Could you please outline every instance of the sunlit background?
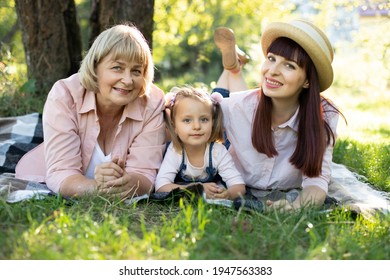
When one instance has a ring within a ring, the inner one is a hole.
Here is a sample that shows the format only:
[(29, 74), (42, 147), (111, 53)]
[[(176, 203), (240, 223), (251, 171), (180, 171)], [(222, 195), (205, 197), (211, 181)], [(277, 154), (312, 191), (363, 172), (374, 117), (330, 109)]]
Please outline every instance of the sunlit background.
[[(249, 86), (256, 86), (258, 82), (259, 69), (262, 58), (259, 41), (263, 27), (271, 21), (286, 21), (296, 18), (304, 18), (312, 21), (324, 30), (330, 38), (335, 49), (335, 58), (333, 63), (335, 74), (333, 86), (325, 93), (343, 110), (348, 122), (348, 127), (341, 121), (338, 130), (340, 138), (350, 138), (366, 142), (389, 142), (390, 138), (390, 35), (390, 2), (386, 0), (318, 0), (314, 1), (298, 0), (209, 0), (156, 0), (155, 5), (153, 43), (153, 55), (156, 66), (156, 83), (167, 92), (173, 86), (187, 83), (198, 84), (211, 88), (221, 72), (220, 54), (213, 41), (213, 33), (216, 27), (224, 25), (234, 29), (239, 46), (249, 53), (252, 59), (244, 70)], [(1, 43), (0, 70), (0, 96), (5, 93), (9, 94), (20, 89), (24, 84), (24, 90), (28, 92), (34, 86), (27, 82), (23, 48), (13, 0), (0, 0), (0, 37)], [(86, 0), (76, 0), (77, 10), (85, 47), (89, 32), (89, 25), (90, 2)]]

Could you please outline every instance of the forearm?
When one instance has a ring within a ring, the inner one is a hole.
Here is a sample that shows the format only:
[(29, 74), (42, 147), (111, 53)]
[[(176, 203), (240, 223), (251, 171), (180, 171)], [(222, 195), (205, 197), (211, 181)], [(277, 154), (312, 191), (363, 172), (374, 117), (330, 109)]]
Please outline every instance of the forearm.
[(301, 191), (299, 196), (297, 198), (293, 203), (293, 208), (300, 208), (311, 205), (312, 206), (320, 206), (324, 203), (327, 193), (319, 187), (315, 186), (307, 186)]
[(245, 185), (243, 184), (237, 184), (232, 186), (227, 189), (228, 197), (228, 199), (232, 200), (236, 198), (244, 195), (246, 191), (245, 190)]
[(287, 201), (286, 199), (283, 199), (276, 201), (267, 200), (266, 205), (267, 203), (268, 209), (275, 209), (283, 211), (289, 211), (298, 209), (303, 208), (309, 206), (314, 206), (318, 207), (324, 204), (327, 193), (318, 186), (306, 186), (292, 203)]
[(127, 176), (129, 176), (129, 178), (126, 184), (126, 186), (129, 192), (129, 196), (137, 195), (137, 196), (145, 194), (149, 194), (153, 189), (153, 185), (151, 181), (147, 178), (141, 174), (137, 173), (127, 173)]
[(173, 190), (174, 189), (178, 188), (183, 187), (182, 185), (174, 184), (175, 183), (172, 183), (164, 185), (157, 190), (157, 192), (169, 192)]
[(89, 179), (83, 175), (79, 174), (75, 174), (77, 175), (72, 175), (65, 179), (61, 184), (59, 192), (64, 196), (68, 197), (81, 196), (88, 195), (92, 194), (97, 191), (97, 183), (94, 179)]

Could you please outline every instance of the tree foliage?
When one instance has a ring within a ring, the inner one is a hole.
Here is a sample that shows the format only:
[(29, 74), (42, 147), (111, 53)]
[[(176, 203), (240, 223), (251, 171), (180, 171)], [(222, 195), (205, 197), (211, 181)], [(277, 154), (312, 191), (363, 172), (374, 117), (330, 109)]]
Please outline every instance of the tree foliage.
[[(123, 0), (119, 1), (107, 0), (76, 0), (78, 23), (80, 27), (83, 51), (89, 48), (93, 31), (92, 19), (94, 2), (99, 2), (105, 11), (109, 6), (115, 11), (122, 5), (129, 5), (130, 1), (141, 5), (133, 11), (142, 18), (141, 8), (148, 3), (154, 2), (153, 40), (147, 38), (153, 48), (153, 55), (157, 71), (155, 82), (166, 91), (175, 85), (187, 83), (203, 82), (208, 85), (217, 79), (222, 69), (220, 53), (213, 41), (213, 34), (216, 27), (226, 26), (234, 29), (239, 46), (251, 55), (252, 60), (244, 69), (247, 80), (251, 86), (258, 82), (258, 71), (262, 58), (259, 41), (263, 27), (271, 21), (287, 21), (293, 18), (304, 18), (314, 22), (333, 38), (333, 34), (343, 34), (352, 42), (344, 41), (335, 44), (336, 54), (334, 63), (336, 75), (335, 85), (341, 86), (381, 85), (384, 89), (390, 84), (389, 61), (389, 36), (382, 36), (387, 33), (389, 17), (379, 17), (369, 25), (368, 29), (360, 29), (355, 33), (344, 30), (346, 24), (350, 24), (355, 19), (357, 7), (365, 6), (390, 10), (388, 1), (378, 0), (251, 0), (155, 0), (139, 1)], [(21, 39), (21, 32), (17, 28), (17, 21), (14, 0), (0, 0), (0, 39), (2, 46), (0, 61), (3, 77), (7, 76), (7, 84), (14, 83), (15, 80), (8, 75), (18, 75), (19, 88), (26, 80), (26, 64)], [(350, 59), (356, 67), (346, 70), (338, 71), (340, 56)], [(111, 12), (100, 11), (97, 16), (111, 24), (116, 23), (109, 20)]]
[[(213, 79), (207, 79), (211, 76), (215, 78), (221, 69), (219, 52), (215, 47), (213, 40), (214, 30), (219, 26), (226, 26), (234, 29), (238, 43), (244, 50), (253, 44), (259, 42), (263, 22), (287, 16), (291, 10), (291, 5), (285, 5), (285, 1), (279, 0), (233, 0), (229, 1), (219, 0), (161, 0), (156, 2), (154, 19), (155, 23), (153, 52), (153, 56), (161, 77), (176, 76), (181, 73), (191, 72), (191, 75), (186, 77), (186, 82), (193, 82), (201, 79), (205, 82), (209, 82)], [(207, 75), (211, 73), (216, 75)]]

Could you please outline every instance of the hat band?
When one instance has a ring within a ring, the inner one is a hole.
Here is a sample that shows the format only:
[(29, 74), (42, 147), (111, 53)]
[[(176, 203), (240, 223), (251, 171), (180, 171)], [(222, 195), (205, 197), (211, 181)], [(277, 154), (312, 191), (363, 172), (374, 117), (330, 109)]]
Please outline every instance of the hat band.
[(309, 37), (313, 38), (315, 42), (317, 42), (320, 47), (328, 58), (331, 63), (332, 59), (329, 52), (328, 46), (325, 41), (323, 37), (320, 35), (318, 31), (311, 26), (302, 21), (293, 21), (289, 23), (298, 28), (305, 33), (307, 33)]

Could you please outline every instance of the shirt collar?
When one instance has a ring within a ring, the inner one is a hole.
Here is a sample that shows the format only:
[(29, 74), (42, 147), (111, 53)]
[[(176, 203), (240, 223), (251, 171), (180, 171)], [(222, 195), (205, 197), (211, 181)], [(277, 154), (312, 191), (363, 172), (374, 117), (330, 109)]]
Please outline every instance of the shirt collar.
[(137, 99), (124, 107), (123, 117), (132, 119), (138, 121), (142, 121), (143, 119), (142, 113), (141, 111), (142, 103), (145, 102), (146, 104), (147, 100), (146, 97), (137, 98)]
[[(142, 104), (143, 102), (147, 103), (147, 97), (142, 97), (137, 99), (131, 103), (125, 106), (122, 117), (120, 122), (124, 121), (125, 118), (129, 118), (138, 121), (142, 121), (143, 119), (141, 110)], [(96, 96), (94, 92), (90, 91), (86, 91), (85, 97), (80, 110), (80, 113), (86, 113), (92, 110), (96, 111), (97, 107), (96, 106)]]
[(85, 94), (85, 96), (83, 100), (80, 108), (80, 113), (86, 113), (92, 110), (95, 110), (96, 108), (96, 104), (95, 95), (96, 94), (91, 91), (86, 91)]
[(298, 126), (299, 122), (298, 118), (299, 108), (299, 106), (296, 111), (292, 117), (284, 123), (278, 126), (280, 128), (284, 128), (288, 126), (296, 132), (298, 131)]

